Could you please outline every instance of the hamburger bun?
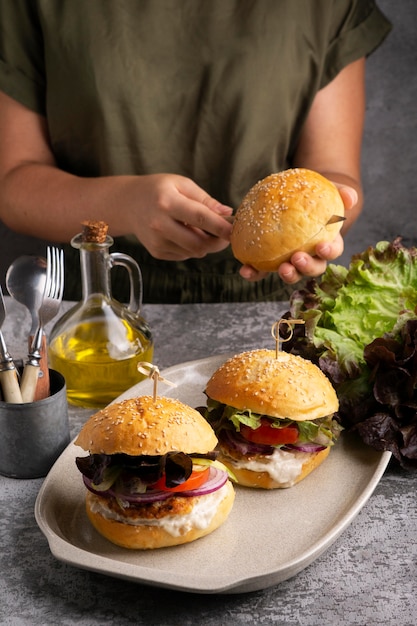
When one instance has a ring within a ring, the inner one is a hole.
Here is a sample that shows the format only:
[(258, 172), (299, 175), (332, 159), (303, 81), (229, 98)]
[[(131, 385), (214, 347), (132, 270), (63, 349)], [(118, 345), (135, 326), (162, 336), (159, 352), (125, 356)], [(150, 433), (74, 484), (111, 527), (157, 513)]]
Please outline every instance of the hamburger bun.
[(338, 411), (338, 399), (335, 391), (329, 380), (321, 370), (310, 361), (299, 356), (284, 352), (279, 352), (277, 357), (274, 350), (261, 349), (241, 353), (232, 357), (218, 368), (206, 385), (206, 394), (213, 399), (241, 410), (248, 409), (256, 413), (263, 414), (273, 417), (298, 421), (313, 420)]
[(174, 450), (186, 453), (207, 453), (215, 448), (217, 439), (212, 429), (196, 410), (175, 399), (159, 396), (154, 400), (152, 396), (142, 396), (111, 404), (93, 415), (84, 425), (74, 443), (93, 454), (113, 454), (122, 453), (134, 456), (139, 455), (162, 455)]
[[(135, 486), (139, 478), (142, 458), (147, 469), (155, 456), (157, 468), (165, 455), (177, 453), (211, 459), (217, 440), (213, 430), (199, 412), (177, 400), (163, 397), (142, 396), (114, 403), (96, 413), (85, 423), (74, 443), (89, 452), (89, 456), (77, 460), (77, 465), (83, 474), (86, 487), (86, 513), (93, 527), (103, 536), (116, 545), (131, 549), (152, 549), (177, 545), (191, 542), (212, 532), (224, 523), (232, 508), (235, 495), (231, 482), (222, 478), (220, 486), (211, 492), (200, 487), (186, 495), (181, 490), (171, 494), (164, 491), (166, 497), (147, 500)], [(89, 474), (92, 464), (96, 463), (94, 477), (102, 471), (101, 458), (105, 466), (120, 472), (123, 478), (121, 491), (116, 483), (102, 488), (94, 483)], [(160, 492), (161, 487), (153, 487), (154, 479), (144, 492)]]
[[(344, 216), (344, 205), (336, 186), (326, 178), (314, 171), (301, 168), (294, 168), (270, 175), (256, 183), (248, 192), (236, 212), (231, 237), (231, 245), (234, 256), (241, 262), (262, 271), (275, 272), (283, 262), (289, 261), (296, 251), (303, 251), (314, 255), (316, 245), (320, 242), (333, 241), (341, 228)], [(327, 224), (332, 216), (339, 216), (341, 220), (331, 224)]]
[[(340, 406), (335, 390), (323, 372), (309, 360), (289, 353), (261, 349), (238, 354), (230, 358), (215, 371), (207, 383), (205, 391), (209, 400), (221, 404), (216, 410), (223, 412), (223, 417), (215, 416), (214, 428), (219, 438), (219, 460), (232, 471), (238, 483), (243, 486), (270, 489), (290, 487), (304, 479), (328, 457), (332, 441), (312, 447), (277, 445), (273, 452), (253, 451), (250, 446), (242, 445), (241, 432), (230, 425), (230, 416), (235, 410), (266, 417), (269, 424), (279, 419), (280, 426), (293, 425), (304, 421), (329, 420)], [(228, 435), (224, 437), (225, 423)], [(210, 409), (206, 418), (210, 420)]]

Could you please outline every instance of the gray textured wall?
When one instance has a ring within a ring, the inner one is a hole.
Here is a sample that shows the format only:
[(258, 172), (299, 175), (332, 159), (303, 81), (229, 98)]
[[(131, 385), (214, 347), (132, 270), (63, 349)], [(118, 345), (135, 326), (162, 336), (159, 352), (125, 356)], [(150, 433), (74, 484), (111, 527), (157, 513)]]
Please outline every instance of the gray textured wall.
[(398, 235), (403, 236), (403, 243), (408, 246), (417, 246), (417, 221), (415, 217), (417, 192), (417, 0), (379, 0), (378, 4), (393, 24), (393, 29), (383, 45), (367, 60), (367, 112), (362, 161), (365, 202), (363, 214), (348, 234), (345, 241), (345, 252), (342, 258), (344, 264), (348, 262), (352, 254), (359, 252), (381, 240), (391, 240)]
[[(401, 234), (406, 246), (417, 245), (417, 222), (414, 215), (417, 191), (417, 0), (379, 0), (379, 5), (393, 24), (393, 30), (386, 41), (368, 60), (367, 73), (367, 113), (363, 152), (363, 178), (365, 193), (365, 207), (361, 217), (346, 237), (344, 254), (340, 261), (344, 264), (348, 263), (352, 255), (383, 239), (390, 240)], [(20, 236), (10, 231), (0, 223), (0, 283), (4, 286), (4, 276), (9, 263), (20, 254), (45, 254), (45, 243), (35, 239)]]

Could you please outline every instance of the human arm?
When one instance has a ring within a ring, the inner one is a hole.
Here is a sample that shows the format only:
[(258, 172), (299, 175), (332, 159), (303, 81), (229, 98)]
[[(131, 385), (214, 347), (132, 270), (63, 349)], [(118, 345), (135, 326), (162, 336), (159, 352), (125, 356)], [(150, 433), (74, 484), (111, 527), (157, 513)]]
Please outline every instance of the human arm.
[[(290, 263), (283, 263), (279, 269), (279, 274), (284, 281), (290, 284), (297, 282), (303, 276), (316, 276), (323, 273), (327, 262), (333, 260), (343, 253), (343, 235), (359, 216), (363, 203), (363, 197), (360, 172), (360, 160), (365, 107), (365, 60), (362, 58), (345, 67), (330, 83), (317, 93), (302, 131), (293, 162), (293, 167), (302, 167), (318, 171), (335, 183), (338, 187), (346, 209), (346, 219), (341, 233), (332, 244), (317, 244), (315, 258), (303, 252), (295, 252)], [(248, 266), (243, 266), (240, 271), (242, 276), (250, 280), (258, 280), (265, 275)]]
[(158, 174), (142, 176), (108, 176), (96, 178), (85, 178), (73, 175), (58, 168), (50, 144), (45, 119), (0, 91), (0, 219), (13, 230), (21, 233), (55, 241), (69, 241), (80, 229), (80, 223), (85, 219), (106, 221), (113, 236), (132, 234), (157, 258), (168, 260), (181, 260), (191, 257), (199, 257), (227, 248), (231, 225), (220, 216), (230, 214), (232, 209), (218, 202), (188, 178), (171, 174)]

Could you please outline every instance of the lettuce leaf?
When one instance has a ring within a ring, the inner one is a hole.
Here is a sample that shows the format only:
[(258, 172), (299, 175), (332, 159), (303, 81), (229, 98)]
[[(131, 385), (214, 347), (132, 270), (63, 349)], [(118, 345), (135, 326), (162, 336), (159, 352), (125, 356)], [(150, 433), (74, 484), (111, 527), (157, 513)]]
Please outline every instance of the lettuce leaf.
[[(291, 426), (296, 426), (299, 432), (299, 443), (311, 443), (315, 442), (324, 445), (332, 445), (339, 435), (341, 430), (339, 423), (333, 419), (333, 414), (313, 421), (295, 421), (290, 419), (267, 416), (270, 421), (270, 426), (277, 429), (284, 428)], [(261, 420), (264, 415), (255, 413), (249, 409), (238, 409), (229, 405), (223, 404), (211, 398), (207, 398), (207, 407), (202, 409), (202, 414), (209, 422), (218, 434), (224, 428), (230, 428), (232, 424), (235, 431), (240, 432), (241, 424), (248, 426), (253, 429), (257, 429), (261, 424)]]
[(215, 460), (219, 454), (215, 451), (204, 453), (195, 453), (191, 455), (178, 451), (171, 451), (162, 455), (142, 455), (134, 456), (122, 453), (109, 454), (93, 454), (83, 457), (76, 457), (75, 461), (79, 471), (91, 481), (95, 489), (99, 491), (106, 491), (117, 481), (133, 483), (136, 492), (146, 492), (146, 487), (155, 483), (165, 474), (167, 487), (174, 487), (183, 483), (192, 474), (193, 459), (204, 459)]
[[(299, 325), (295, 327), (292, 339), (282, 345), (284, 349), (308, 358), (320, 366), (334, 384), (340, 403), (339, 418), (344, 427), (356, 429), (368, 444), (378, 449), (389, 449), (404, 467), (417, 466), (417, 445), (412, 444), (417, 436), (417, 412), (409, 409), (413, 403), (417, 406), (417, 394), (415, 382), (417, 371), (417, 358), (408, 362), (407, 424), (403, 423), (399, 407), (404, 376), (398, 374), (406, 341), (414, 344), (417, 334), (416, 316), (417, 308), (417, 248), (406, 249), (399, 238), (390, 243), (382, 242), (353, 257), (348, 268), (330, 264), (320, 280), (311, 280), (305, 288), (293, 293), (287, 317), (305, 319), (305, 329)], [(378, 370), (386, 372), (386, 367), (382, 365), (381, 350), (400, 355), (397, 360), (390, 356), (391, 377), (396, 370), (389, 397), (381, 392), (381, 382), (376, 384)], [(375, 362), (376, 339), (389, 343), (383, 349), (378, 342), (379, 355)], [(373, 424), (369, 422), (373, 415), (378, 415)]]

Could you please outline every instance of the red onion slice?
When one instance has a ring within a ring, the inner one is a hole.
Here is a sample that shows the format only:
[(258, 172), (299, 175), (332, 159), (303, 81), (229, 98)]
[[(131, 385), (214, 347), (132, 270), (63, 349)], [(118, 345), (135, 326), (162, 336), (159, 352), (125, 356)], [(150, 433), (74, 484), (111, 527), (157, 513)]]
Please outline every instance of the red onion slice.
[(311, 443), (289, 444), (284, 445), (284, 449), (291, 451), (298, 451), (302, 452), (313, 453), (321, 451), (326, 448), (326, 446), (310, 442)]
[(160, 491), (150, 490), (144, 493), (133, 493), (123, 492), (112, 489), (102, 492), (95, 490), (91, 482), (87, 477), (83, 476), (85, 486), (93, 493), (102, 497), (112, 497), (134, 504), (150, 503), (165, 500), (171, 497), (179, 496), (188, 497), (193, 497), (210, 494), (219, 489), (227, 482), (228, 476), (226, 472), (215, 467), (211, 466), (209, 469), (209, 475), (207, 481), (197, 489), (180, 492)]

